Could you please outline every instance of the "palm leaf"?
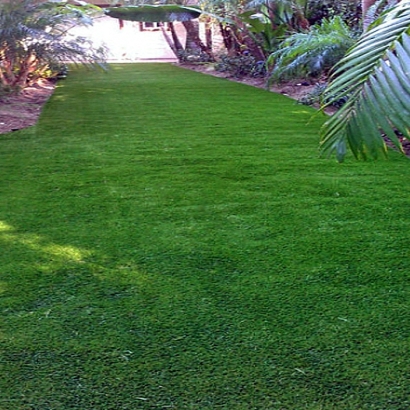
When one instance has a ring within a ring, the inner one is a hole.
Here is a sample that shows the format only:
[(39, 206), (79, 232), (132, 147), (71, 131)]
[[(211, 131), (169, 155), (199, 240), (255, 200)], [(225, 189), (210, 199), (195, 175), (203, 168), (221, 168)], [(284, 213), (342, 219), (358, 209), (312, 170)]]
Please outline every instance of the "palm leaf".
[(410, 138), (410, 79), (409, 75), (410, 59), (410, 0), (404, 0), (397, 6), (382, 16), (337, 65), (330, 83), (325, 92), (326, 106), (344, 97), (349, 96), (349, 103), (344, 106), (325, 123), (321, 131), (321, 152), (327, 154), (335, 153), (340, 162), (344, 159), (345, 147), (349, 147), (356, 158), (377, 158), (381, 155), (386, 156), (387, 150), (383, 134), (402, 152), (402, 147), (396, 133), (400, 133), (406, 138)]
[(174, 4), (169, 4), (165, 5), (146, 5), (122, 7), (110, 7), (105, 9), (105, 14), (111, 17), (130, 21), (153, 22), (162, 22), (185, 21), (191, 20), (199, 17), (201, 13), (201, 9), (192, 6), (188, 7)]
[(337, 16), (329, 20), (323, 20), (320, 25), (313, 26), (308, 33), (295, 33), (282, 42), (281, 47), (270, 55), (267, 60), (267, 64), (274, 67), (270, 74), (270, 81), (279, 81), (284, 79), (308, 76), (315, 76), (331, 68), (345, 53), (354, 42), (354, 35), (340, 17)]

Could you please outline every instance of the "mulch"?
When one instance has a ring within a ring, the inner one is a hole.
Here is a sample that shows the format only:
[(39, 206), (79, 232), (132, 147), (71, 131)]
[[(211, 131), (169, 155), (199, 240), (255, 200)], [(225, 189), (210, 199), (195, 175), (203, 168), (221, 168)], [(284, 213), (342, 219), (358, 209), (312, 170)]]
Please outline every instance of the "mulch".
[(46, 102), (53, 93), (55, 86), (54, 82), (44, 80), (39, 83), (26, 88), (18, 94), (5, 95), (0, 98), (0, 134), (18, 130), (35, 125), (43, 107)]

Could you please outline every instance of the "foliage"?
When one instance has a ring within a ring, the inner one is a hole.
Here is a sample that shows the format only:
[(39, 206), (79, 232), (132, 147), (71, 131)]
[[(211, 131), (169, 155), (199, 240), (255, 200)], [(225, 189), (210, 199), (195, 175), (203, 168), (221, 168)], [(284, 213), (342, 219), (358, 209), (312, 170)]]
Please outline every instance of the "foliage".
[(185, 50), (180, 50), (178, 53), (178, 59), (180, 62), (193, 63), (202, 63), (213, 62), (214, 60), (215, 59), (211, 58), (209, 54), (201, 51), (202, 50), (189, 50), (183, 49)]
[(229, 73), (234, 77), (240, 78), (244, 76), (257, 77), (263, 77), (266, 75), (265, 62), (263, 61), (257, 61), (252, 55), (247, 52), (245, 52), (240, 55), (231, 56), (224, 54), (219, 57), (219, 61), (215, 64), (215, 68), (217, 71)]
[(282, 40), (287, 32), (288, 29), (286, 24), (279, 24), (274, 27), (272, 25), (272, 21), (263, 13), (256, 13), (252, 10), (243, 13), (239, 15), (240, 20), (247, 24), (249, 31), (255, 42), (261, 47), (265, 54), (268, 54), (276, 50)]
[(307, 18), (312, 25), (320, 23), (323, 19), (330, 19), (338, 15), (351, 29), (356, 30), (360, 29), (362, 17), (360, 2), (353, 0), (341, 0), (337, 1), (331, 0), (309, 0), (307, 10)]
[(372, 22), (373, 22), (385, 12), (398, 4), (399, 0), (372, 0), (369, 6), (368, 2), (362, 1), (362, 7), (366, 3), (366, 9), (362, 10), (363, 14), (363, 29), (366, 30)]
[(293, 78), (306, 77), (316, 77), (327, 72), (334, 65), (339, 61), (354, 42), (354, 36), (352, 32), (340, 17), (336, 16), (329, 20), (325, 19), (319, 24), (311, 27), (308, 32), (293, 34), (282, 42), (280, 49), (270, 55), (267, 61), (268, 66), (273, 67), (270, 73), (270, 81), (276, 81), (285, 80)]
[(410, 59), (410, 1), (404, 0), (379, 18), (361, 38), (337, 66), (326, 92), (331, 97), (329, 103), (336, 99), (349, 95), (349, 102), (325, 123), (321, 133), (321, 145), (323, 153), (330, 154), (335, 152), (339, 161), (343, 161), (348, 146), (356, 158), (374, 158), (387, 155), (387, 149), (382, 133), (401, 151), (401, 144), (396, 135), (397, 130), (406, 138), (410, 138), (409, 126), (410, 86), (408, 71)]
[(348, 100), (348, 96), (344, 96), (338, 100), (333, 99), (328, 95), (324, 96), (325, 92), (327, 88), (327, 82), (322, 82), (316, 84), (312, 90), (298, 99), (298, 102), (304, 105), (312, 105), (319, 106), (329, 102), (329, 106), (339, 108), (343, 106)]
[(272, 1), (262, 0), (252, 0), (246, 3), (246, 9), (256, 11), (263, 14), (271, 23), (272, 28), (276, 28), (282, 25), (286, 26), (289, 31), (299, 31), (307, 28), (309, 24), (306, 18), (306, 12), (308, 4), (308, 0), (276, 0)]
[(230, 55), (239, 54), (243, 51), (244, 46), (258, 61), (264, 59), (275, 48), (285, 35), (296, 30), (306, 29), (309, 24), (304, 15), (305, 0), (279, 0), (275, 1), (257, 0), (243, 2), (235, 0), (227, 1), (216, 0), (202, 3), (205, 11), (216, 16), (221, 25), (221, 31), (224, 38), (225, 47)]
[(148, 22), (158, 22), (181, 21), (186, 21), (198, 18), (201, 13), (201, 9), (194, 7), (187, 7), (175, 4), (150, 5), (144, 4), (146, 5), (119, 7), (109, 7), (105, 9), (105, 12), (108, 16), (124, 20)]
[(345, 167), (317, 158), (317, 133), (323, 118), (308, 121), (313, 111), (283, 96), (165, 64), (116, 64), (106, 73), (74, 69), (48, 102), (36, 127), (0, 136), (0, 355), (1, 359), (0, 406), (2, 410), (383, 410), (406, 410), (410, 409), (409, 353), (410, 223), (408, 208), (410, 169), (405, 158), (371, 164), (348, 161)]
[(320, 104), (322, 101), (322, 96), (324, 91), (326, 87), (326, 83), (317, 83), (312, 90), (305, 94), (301, 96), (298, 100), (299, 103), (304, 105), (308, 105), (310, 106)]
[(71, 5), (58, 3), (39, 3), (32, 0), (20, 0), (1, 3), (0, 8), (0, 81), (2, 86), (14, 89), (24, 88), (27, 84), (53, 72), (53, 67), (60, 67), (66, 63), (72, 61), (89, 65), (102, 64), (104, 56), (102, 49), (95, 50), (88, 40), (82, 37), (69, 36), (69, 29), (76, 25), (88, 25), (93, 22), (89, 15), (100, 9), (91, 6), (82, 8)]

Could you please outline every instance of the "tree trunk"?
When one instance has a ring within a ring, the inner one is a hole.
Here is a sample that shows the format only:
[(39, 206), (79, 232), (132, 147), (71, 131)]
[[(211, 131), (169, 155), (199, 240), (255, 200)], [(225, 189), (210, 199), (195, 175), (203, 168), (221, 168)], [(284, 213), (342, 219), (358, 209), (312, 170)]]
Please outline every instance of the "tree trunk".
[(258, 61), (264, 61), (266, 58), (262, 49), (259, 45), (256, 39), (249, 30), (246, 25), (238, 21), (238, 27), (240, 27), (241, 37), (242, 35), (241, 41), (241, 45), (246, 48), (247, 51)]
[(14, 60), (13, 58), (9, 59), (7, 58), (2, 61), (2, 66), (0, 69), (0, 80), (2, 85), (5, 86), (10, 87), (14, 87), (16, 82), (16, 75), (13, 69), (14, 67)]
[(20, 59), (19, 64), (18, 74), (15, 79), (15, 83), (14, 85), (21, 88), (25, 88), (29, 83), (29, 77), (31, 73), (35, 72), (38, 65), (38, 61), (34, 53), (31, 53)]
[(179, 60), (181, 55), (184, 50), (182, 45), (177, 35), (173, 22), (168, 22), (168, 27), (171, 33), (170, 37), (166, 30), (166, 29), (162, 24), (161, 27), (160, 26), (163, 35), (166, 41), (175, 55), (178, 59)]
[(241, 53), (240, 43), (235, 33), (236, 28), (232, 25), (226, 25), (226, 26), (220, 23), (220, 31), (223, 39), (224, 45), (226, 49), (229, 56), (235, 56)]
[(160, 29), (164, 37), (164, 38), (171, 49), (177, 58), (178, 58), (178, 52), (172, 39), (166, 31), (166, 29), (162, 26), (161, 25)]
[(208, 49), (209, 50), (213, 50), (213, 46), (212, 29), (212, 23), (209, 18), (205, 23), (205, 27), (206, 45)]
[(199, 23), (196, 21), (189, 20), (182, 22), (186, 30), (186, 45), (185, 50), (188, 51), (190, 50), (195, 51), (199, 51), (208, 55), (211, 60), (213, 60), (212, 50), (211, 50), (204, 44), (199, 36)]

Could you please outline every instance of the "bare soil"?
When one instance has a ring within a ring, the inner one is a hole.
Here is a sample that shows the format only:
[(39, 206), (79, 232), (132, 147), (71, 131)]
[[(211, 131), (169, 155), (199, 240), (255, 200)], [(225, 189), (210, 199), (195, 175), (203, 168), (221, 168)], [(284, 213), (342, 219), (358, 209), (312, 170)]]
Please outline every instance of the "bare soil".
[(35, 125), (43, 107), (46, 102), (53, 93), (55, 86), (53, 82), (43, 80), (37, 84), (26, 88), (17, 94), (2, 96), (0, 99), (0, 134), (25, 128)]

